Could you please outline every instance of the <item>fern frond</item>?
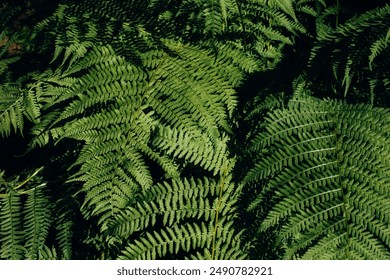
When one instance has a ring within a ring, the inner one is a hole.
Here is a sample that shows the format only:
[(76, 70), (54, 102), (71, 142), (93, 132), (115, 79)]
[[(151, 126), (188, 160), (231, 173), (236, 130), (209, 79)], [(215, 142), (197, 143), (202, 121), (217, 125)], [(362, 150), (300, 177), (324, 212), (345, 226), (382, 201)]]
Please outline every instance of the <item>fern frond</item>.
[(189, 162), (202, 167), (206, 170), (212, 171), (214, 175), (218, 174), (220, 172), (222, 164), (227, 160), (226, 156), (227, 150), (227, 137), (213, 141), (213, 139), (208, 139), (203, 135), (191, 135), (192, 133), (182, 130), (171, 129), (167, 127), (165, 128), (161, 127), (154, 143), (157, 147), (165, 151), (168, 155), (172, 155), (176, 158), (182, 158)]
[(27, 171), (28, 177), (21, 182), (19, 177), (13, 178), (8, 182), (4, 181), (0, 182), (0, 213), (1, 217), (0, 230), (0, 251), (3, 259), (30, 259), (34, 260), (47, 259), (56, 259), (61, 257), (57, 253), (57, 241), (61, 249), (63, 244), (61, 238), (51, 238), (49, 233), (57, 234), (56, 230), (53, 226), (53, 222), (56, 211), (54, 208), (48, 192), (47, 183), (38, 175), (43, 169), (43, 167), (37, 169), (31, 174)]
[(242, 239), (242, 232), (238, 232), (234, 227), (233, 223), (229, 222), (222, 221), (218, 228), (218, 232), (216, 237), (217, 241), (215, 244), (215, 249), (214, 253), (208, 248), (206, 248), (202, 251), (200, 250), (186, 259), (194, 260), (208, 260), (212, 259), (217, 260), (240, 260), (247, 259), (247, 256), (245, 248), (243, 248)]
[[(212, 228), (207, 228), (204, 223), (198, 224), (187, 223), (182, 226), (175, 225), (171, 228), (166, 228), (152, 234), (148, 233), (143, 237), (126, 247), (119, 259), (157, 259), (169, 254), (175, 255), (180, 251), (189, 253), (192, 250), (199, 250), (198, 248), (210, 248), (213, 237), (213, 232)], [(239, 237), (231, 227), (231, 223), (227, 223), (225, 227), (219, 226), (218, 243), (216, 244), (217, 250), (217, 254), (213, 257), (216, 259), (233, 259), (245, 257), (239, 245)], [(207, 249), (205, 251), (197, 254), (197, 257), (193, 256), (191, 258), (201, 258), (211, 259), (212, 253)], [(235, 244), (234, 248), (229, 244)]]
[[(71, 159), (66, 158), (60, 180), (47, 172), (50, 182), (40, 179), (33, 183), (22, 182), (11, 192), (8, 185), (0, 186), (1, 212), (0, 242), (1, 256), (6, 258), (67, 259), (83, 256), (99, 259), (155, 259), (159, 258), (240, 259), (247, 257), (244, 246), (244, 231), (236, 228), (237, 200), (242, 186), (232, 181), (234, 160), (230, 152), (239, 99), (235, 90), (250, 74), (272, 68), (282, 59), (284, 46), (294, 44), (295, 37), (307, 32), (305, 25), (299, 21), (303, 15), (316, 16), (316, 0), (184, 0), (180, 1), (132, 0), (111, 1), (85, 0), (60, 4), (52, 15), (37, 25), (31, 36), (34, 52), (26, 70), (30, 72), (14, 81), (10, 65), (14, 60), (0, 59), (0, 75), (7, 78), (0, 86), (0, 135), (7, 138), (14, 131), (21, 134), (28, 131), (33, 138), (29, 145), (30, 150), (40, 146), (46, 152), (41, 161), (55, 162), (50, 151), (57, 149), (73, 155)], [(300, 182), (314, 178), (315, 182), (307, 184), (309, 190), (282, 204), (295, 203), (283, 213), (272, 214), (267, 226), (274, 226), (294, 212), (305, 210), (307, 205), (316, 202), (329, 203), (340, 194), (326, 191), (327, 181), (312, 172), (326, 170), (320, 159), (331, 157), (337, 148), (327, 146), (339, 137), (322, 137), (321, 132), (330, 125), (325, 117), (317, 122), (309, 122), (301, 138), (294, 136), (294, 131), (299, 130), (301, 121), (311, 121), (316, 112), (298, 114), (291, 118), (292, 128), (283, 123), (284, 106), (277, 106), (280, 110), (272, 125), (283, 130), (259, 146), (264, 150), (288, 137), (292, 155), (279, 150), (253, 171), (254, 182), (265, 175), (267, 180), (283, 169), (304, 162), (301, 166), (295, 167), (270, 184), (269, 192), (280, 188), (285, 178), (296, 179), (294, 172), (303, 176)], [(381, 222), (388, 221), (387, 209), (377, 210), (374, 205), (386, 197), (386, 191), (380, 187), (372, 201), (362, 206), (367, 212), (381, 217)], [(359, 168), (347, 171), (354, 185), (366, 180), (365, 164)], [(384, 226), (363, 223), (362, 217), (355, 215), (356, 222), (385, 239)], [(314, 215), (299, 216), (305, 220), (300, 228), (308, 227), (315, 219)], [(347, 150), (351, 158), (361, 160), (356, 150)], [(331, 220), (319, 214), (323, 227)], [(316, 151), (314, 142), (321, 140), (325, 143)], [(358, 144), (371, 149), (364, 137)], [(77, 190), (63, 192), (65, 187), (76, 186)], [(300, 232), (285, 233), (286, 240)], [(368, 188), (378, 181), (373, 180), (364, 185)], [(69, 147), (68, 143), (77, 143), (77, 149)], [(316, 185), (323, 191), (319, 194), (314, 192)], [(45, 186), (60, 187), (48, 191)], [(322, 206), (324, 212), (333, 205)], [(322, 106), (325, 116), (329, 108)], [(314, 137), (310, 134), (312, 129), (316, 130)], [(289, 188), (282, 194), (291, 194)]]
[(158, 232), (149, 233), (147, 232), (145, 237), (143, 237), (126, 247), (119, 259), (138, 259), (149, 260), (156, 259), (168, 254), (177, 254), (180, 250), (187, 252), (198, 247), (210, 246), (212, 238), (212, 230), (207, 228), (205, 224), (200, 225), (188, 223), (182, 226), (175, 225), (171, 228), (162, 229)]
[(368, 59), (369, 59), (369, 66), (372, 71), (373, 68), (373, 63), (376, 58), (383, 52), (384, 52), (387, 47), (388, 47), (390, 39), (390, 28), (389, 28), (386, 35), (380, 38), (371, 45), (370, 49), (371, 53)]
[(295, 11), (293, 7), (293, 5), (294, 1), (290, 0), (272, 0), (268, 2), (269, 4), (269, 5), (277, 7), (281, 9), (286, 13), (291, 16), (294, 20), (298, 20), (296, 18)]
[[(389, 176), (390, 155), (388, 138), (390, 133), (390, 115), (388, 110), (365, 105), (350, 105), (334, 101), (321, 101), (313, 98), (297, 97), (289, 103), (288, 109), (275, 109), (268, 115), (264, 132), (260, 133), (253, 141), (252, 150), (260, 155), (255, 165), (248, 173), (245, 179), (246, 183), (256, 184), (260, 181), (266, 182), (259, 196), (253, 200), (250, 209), (256, 209), (272, 193), (271, 209), (260, 227), (261, 232), (279, 224), (282, 228), (278, 234), (280, 244), (287, 244), (286, 258), (296, 257), (309, 258), (354, 258), (359, 256), (365, 259), (389, 258), (389, 203), (388, 182), (383, 179)], [(361, 244), (354, 245), (353, 241)]]
[(224, 22), (226, 21), (227, 17), (226, 10), (226, 6), (222, 5), (220, 0), (210, 0), (205, 3), (204, 13), (205, 17), (205, 31), (206, 33), (210, 33), (213, 37), (222, 33), (222, 31), (224, 28)]
[(13, 86), (7, 85), (1, 85), (0, 88), (1, 101), (0, 102), (0, 131), (2, 137), (9, 136), (12, 130), (21, 134), (23, 133), (24, 123), (23, 108), (23, 98), (21, 93), (19, 89)]
[[(120, 258), (132, 258), (151, 259), (161, 258), (167, 255), (177, 255), (179, 251), (183, 254), (208, 248), (209, 252), (216, 251), (215, 258), (228, 258), (239, 253), (239, 237), (232, 227), (232, 221), (238, 192), (234, 191), (235, 186), (227, 180), (226, 184), (221, 191), (221, 182), (210, 181), (206, 178), (202, 181), (191, 178), (190, 180), (176, 180), (169, 184), (168, 182), (151, 188), (137, 204), (125, 209), (107, 229), (110, 236), (130, 241), (133, 233), (142, 232), (158, 224), (163, 228), (152, 235), (149, 234), (128, 245)], [(177, 233), (179, 237), (172, 238)], [(195, 220), (199, 223), (190, 223)], [(212, 256), (205, 256), (203, 257), (212, 258)], [(213, 240), (218, 240), (215, 244)], [(218, 219), (219, 214), (222, 218)]]
[[(169, 52), (151, 50), (140, 56), (145, 60), (142, 68), (132, 64), (122, 57), (117, 55), (112, 47), (94, 47), (81, 58), (77, 56), (72, 64), (54, 73), (49, 71), (38, 78), (44, 86), (36, 87), (41, 96), (47, 96), (54, 104), (45, 108), (49, 115), (32, 129), (37, 136), (35, 143), (44, 144), (52, 137), (58, 141), (68, 137), (86, 143), (75, 164), (81, 166), (80, 170), (71, 180), (85, 182), (83, 190), (86, 194), (83, 212), (87, 217), (99, 215), (103, 228), (116, 213), (130, 203), (139, 192), (152, 187), (154, 174), (149, 170), (147, 163), (150, 159), (159, 164), (169, 177), (178, 177), (178, 166), (174, 160), (185, 159), (184, 166), (190, 163), (198, 165), (217, 174), (225, 158), (228, 138), (221, 133), (222, 130), (231, 130), (227, 120), (232, 114), (237, 102), (231, 83), (240, 83), (242, 76), (236, 66), (232, 66), (222, 57), (213, 62), (212, 53), (190, 45), (186, 45), (169, 40), (162, 40)], [(226, 66), (227, 76), (215, 70), (215, 63)], [(186, 142), (205, 139), (205, 145), (193, 147)], [(54, 109), (57, 103), (67, 104), (62, 112)], [(176, 135), (184, 140), (175, 139)]]
[(56, 258), (60, 255), (62, 260), (63, 259), (68, 260), (72, 259), (73, 247), (72, 241), (74, 234), (74, 225), (72, 221), (66, 217), (60, 217), (56, 225), (57, 235), (56, 239), (58, 243), (60, 250), (61, 250), (59, 255), (58, 253), (52, 255)]
[(112, 236), (117, 236), (128, 237), (136, 231), (143, 230), (149, 226), (153, 226), (158, 220), (165, 226), (172, 226), (174, 222), (179, 222), (185, 219), (198, 217), (198, 219), (202, 217), (208, 222), (215, 213), (215, 208), (208, 199), (210, 195), (215, 197), (218, 194), (216, 189), (218, 186), (217, 182), (208, 181), (206, 177), (204, 182), (191, 178), (190, 180), (174, 181), (170, 184), (166, 182), (162, 185), (155, 186), (146, 193), (144, 199), (137, 203), (136, 207), (132, 206), (124, 210), (121, 215), (117, 217), (116, 226), (111, 226)]
[(24, 245), (23, 247), (24, 239), (24, 234), (22, 228), (22, 207), (21, 196), (12, 191), (5, 195), (0, 197), (0, 215), (1, 219), (0, 226), (0, 256), (2, 259), (15, 260), (23, 259), (25, 252)]
[(54, 247), (50, 248), (47, 246), (45, 245), (39, 250), (38, 255), (38, 259), (41, 260), (57, 260), (59, 259), (55, 248)]
[(28, 194), (24, 207), (24, 231), (26, 238), (25, 244), (26, 254), (25, 259), (38, 259), (40, 250), (44, 248), (49, 229), (51, 222), (51, 210), (49, 207), (50, 204), (47, 198), (44, 194), (42, 188), (45, 185), (39, 185), (30, 190)]

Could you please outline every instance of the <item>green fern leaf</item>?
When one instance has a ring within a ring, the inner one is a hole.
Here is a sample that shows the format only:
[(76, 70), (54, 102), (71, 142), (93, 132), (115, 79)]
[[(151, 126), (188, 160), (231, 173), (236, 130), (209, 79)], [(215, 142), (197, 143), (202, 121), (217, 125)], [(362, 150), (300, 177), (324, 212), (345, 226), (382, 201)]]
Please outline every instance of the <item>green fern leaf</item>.
[[(255, 138), (252, 150), (263, 155), (246, 176), (245, 182), (253, 184), (262, 180), (267, 182), (258, 197), (253, 200), (250, 209), (255, 209), (264, 201), (269, 193), (274, 193), (273, 205), (261, 226), (262, 231), (280, 224), (281, 229), (278, 235), (280, 244), (287, 244), (286, 258), (355, 258), (360, 257), (366, 259), (389, 258), (389, 202), (388, 183), (382, 179), (389, 176), (390, 153), (388, 139), (390, 131), (389, 123), (390, 117), (388, 110), (364, 105), (349, 105), (335, 101), (322, 101), (311, 98), (298, 97), (289, 103), (288, 109), (276, 109), (269, 114), (265, 131)], [(352, 240), (361, 244), (353, 245)]]
[[(331, 92), (337, 97), (342, 91), (344, 96), (340, 96), (354, 103), (360, 102), (369, 103), (378, 106), (386, 106), (387, 102), (387, 91), (386, 80), (389, 75), (385, 61), (389, 60), (387, 48), (389, 34), (390, 6), (386, 5), (366, 12), (356, 17), (352, 18), (336, 28), (335, 30), (322, 26), (318, 35), (318, 41), (313, 48), (309, 64), (311, 66), (309, 71), (314, 79), (313, 84), (319, 85), (317, 91), (320, 95)], [(379, 55), (381, 59), (376, 59)]]
[(44, 248), (49, 229), (51, 217), (50, 216), (51, 211), (48, 206), (50, 204), (47, 198), (44, 194), (42, 188), (45, 185), (38, 185), (33, 189), (29, 191), (27, 199), (24, 206), (24, 230), (26, 237), (25, 245), (24, 246), (26, 250), (26, 259), (39, 259), (39, 251)]
[[(151, 188), (137, 204), (127, 208), (114, 222), (108, 225), (107, 233), (115, 239), (132, 240), (131, 236), (138, 232), (147, 232), (145, 236), (128, 245), (120, 258), (141, 259), (162, 258), (168, 255), (175, 255), (179, 252), (188, 254), (193, 251), (215, 252), (206, 258), (224, 259), (240, 255), (239, 236), (232, 227), (232, 220), (238, 193), (234, 190), (235, 186), (226, 177), (226, 185), (220, 191), (221, 182), (209, 181), (205, 177), (204, 182), (192, 179), (183, 181), (178, 180)], [(162, 229), (155, 232), (151, 235), (146, 230), (154, 227), (157, 223), (162, 225)], [(195, 218), (199, 223), (191, 223)]]
[(22, 204), (20, 195), (19, 195), (13, 191), (6, 194), (2, 194), (0, 198), (0, 215), (1, 219), (0, 226), (0, 256), (2, 259), (15, 260), (19, 260), (24, 258), (25, 250), (23, 245), (24, 239), (24, 234), (22, 228)]
[(0, 85), (0, 94), (1, 98), (0, 105), (0, 132), (2, 137), (9, 136), (12, 130), (21, 134), (23, 134), (24, 123), (24, 119), (23, 96), (19, 89), (13, 86), (7, 85)]
[(192, 248), (201, 247), (211, 244), (211, 237), (212, 235), (209, 228), (208, 230), (204, 223), (200, 225), (187, 223), (185, 226), (179, 226), (175, 225), (171, 228), (162, 229), (160, 232), (155, 232), (152, 234), (146, 232), (146, 237), (140, 239), (129, 245), (122, 253), (121, 259), (140, 259), (149, 260), (164, 256), (168, 253), (172, 254), (177, 253), (179, 250), (188, 251)]
[(293, 2), (295, 1), (289, 0), (273, 0), (268, 2), (273, 6), (275, 6), (281, 9), (289, 15), (294, 19), (297, 20), (296, 18), (295, 11), (293, 7)]
[(386, 35), (381, 38), (380, 38), (372, 44), (370, 49), (371, 51), (371, 53), (369, 57), (369, 64), (371, 71), (373, 68), (373, 63), (376, 58), (387, 48), (390, 40), (390, 28), (389, 28)]

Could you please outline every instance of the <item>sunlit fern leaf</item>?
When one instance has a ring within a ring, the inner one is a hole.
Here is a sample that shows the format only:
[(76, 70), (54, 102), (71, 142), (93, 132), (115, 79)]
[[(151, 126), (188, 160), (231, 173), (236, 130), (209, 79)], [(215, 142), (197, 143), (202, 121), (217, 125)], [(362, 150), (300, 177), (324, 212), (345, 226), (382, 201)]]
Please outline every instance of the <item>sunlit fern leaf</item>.
[(210, 33), (213, 37), (217, 35), (222, 33), (223, 28), (224, 24), (224, 19), (225, 21), (224, 15), (226, 15), (226, 9), (224, 13), (223, 10), (223, 6), (220, 5), (219, 0), (211, 0), (205, 2), (204, 14), (205, 16), (205, 31), (206, 33)]
[(221, 71), (225, 77), (229, 77), (229, 81), (231, 81), (233, 86), (235, 87), (240, 85), (242, 81), (242, 73), (240, 74), (236, 72), (230, 71), (233, 70), (232, 66), (236, 66), (244, 72), (249, 73), (253, 73), (260, 70), (259, 63), (252, 57), (247, 55), (240, 50), (234, 47), (234, 43), (226, 44), (227, 45), (219, 44), (218, 46), (220, 53), (216, 60), (224, 61), (229, 60), (233, 63), (226, 65), (230, 68), (222, 68)]
[[(99, 224), (103, 226), (123, 208), (132, 201), (138, 192), (151, 188), (153, 181), (153, 175), (147, 164), (150, 159), (159, 164), (169, 177), (178, 177), (178, 167), (173, 159), (186, 158), (184, 164), (201, 162), (200, 166), (217, 174), (226, 153), (226, 138), (222, 135), (221, 130), (230, 131), (228, 120), (237, 104), (232, 84), (239, 84), (242, 76), (237, 66), (229, 64), (224, 56), (213, 61), (211, 52), (188, 44), (179, 43), (172, 40), (161, 40), (167, 50), (151, 50), (139, 56), (143, 59), (143, 68), (136, 66), (117, 54), (111, 46), (94, 47), (82, 57), (77, 57), (71, 65), (64, 65), (64, 69), (36, 77), (44, 86), (35, 88), (43, 96), (54, 95), (48, 99), (55, 103), (46, 108), (48, 114), (45, 120), (34, 127), (33, 131), (37, 134), (36, 143), (43, 144), (52, 137), (56, 142), (68, 137), (85, 143), (75, 164), (81, 166), (79, 172), (71, 180), (84, 182), (83, 190), (86, 194), (83, 213), (87, 217), (100, 215)], [(183, 141), (193, 135), (197, 135), (207, 141), (205, 146), (195, 151)], [(167, 135), (156, 132), (171, 128), (185, 132), (180, 136), (184, 139), (173, 139)], [(166, 149), (173, 151), (177, 141), (182, 149), (180, 153), (166, 153)], [(58, 101), (65, 106), (63, 111), (52, 110)], [(216, 63), (227, 70), (219, 72), (215, 67)], [(155, 145), (149, 146), (155, 137)]]
[[(161, 258), (169, 254), (174, 255), (183, 252), (188, 253), (192, 250), (199, 250), (199, 248), (212, 248), (213, 242), (213, 231), (212, 227), (208, 227), (203, 223), (186, 223), (185, 225), (179, 226), (175, 224), (172, 228), (168, 227), (157, 232), (150, 233), (146, 232), (145, 236), (128, 245), (123, 251), (119, 259), (146, 259), (148, 260)], [(241, 250), (239, 237), (231, 227), (231, 223), (223, 223), (226, 227), (218, 226), (217, 242), (214, 249), (218, 253), (210, 253), (212, 249), (206, 250), (202, 254), (198, 254), (199, 257), (210, 259), (214, 256), (214, 259), (227, 259), (242, 258), (246, 255)], [(222, 219), (220, 223), (225, 222)]]
[(269, 5), (275, 6), (281, 9), (289, 15), (295, 20), (296, 20), (295, 10), (293, 6), (293, 3), (296, 1), (290, 0), (272, 0), (268, 2), (271, 4)]
[[(49, 131), (44, 127), (43, 129), (53, 134), (57, 132), (61, 134), (61, 138), (66, 137), (85, 141), (88, 145), (84, 147), (77, 162), (79, 164), (83, 164), (77, 180), (87, 181), (84, 188), (87, 192), (85, 205), (87, 210), (91, 204), (97, 207), (91, 212), (84, 212), (102, 215), (107, 218), (107, 211), (113, 215), (120, 207), (124, 207), (140, 186), (146, 188), (151, 185), (151, 177), (140, 152), (144, 152), (165, 166), (169, 167), (164, 159), (159, 159), (157, 154), (142, 146), (148, 141), (154, 121), (149, 115), (132, 108), (130, 104), (137, 104), (137, 100), (131, 100), (138, 95), (125, 94), (127, 90), (131, 90), (133, 78), (142, 77), (136, 73), (130, 72), (133, 68), (121, 58), (114, 55), (112, 49), (103, 48), (99, 51), (92, 52), (79, 62), (75, 63), (74, 67), (79, 70), (92, 69), (65, 91), (57, 91), (60, 95), (63, 94), (71, 100), (78, 96), (61, 114), (54, 112), (53, 122), (67, 121), (65, 127), (59, 130), (54, 128)], [(121, 111), (117, 109), (109, 110), (101, 110), (106, 103), (116, 102)], [(90, 108), (97, 113), (81, 118), (74, 118)], [(105, 64), (114, 65), (101, 73), (97, 70)], [(130, 78), (127, 84), (121, 83), (124, 79), (123, 74)], [(134, 120), (133, 125), (131, 120), (136, 113), (140, 117)], [(68, 68), (72, 73), (76, 73), (73, 68)], [(64, 100), (63, 96), (59, 96), (60, 101)], [(133, 127), (133, 133), (127, 130)], [(119, 157), (127, 160), (118, 161)], [(134, 144), (140, 148), (132, 148)], [(96, 84), (91, 84), (94, 79)], [(127, 101), (130, 106), (126, 106)]]
[(206, 198), (210, 191), (214, 191), (215, 182), (204, 182), (192, 180), (174, 181), (170, 184), (166, 182), (162, 185), (155, 186), (146, 192), (144, 199), (139, 202), (135, 205), (127, 208), (117, 217), (115, 222), (108, 226), (112, 235), (126, 238), (130, 237), (134, 232), (146, 229), (147, 227), (152, 226), (158, 221), (162, 222), (164, 226), (172, 226), (174, 222), (179, 222), (186, 218), (199, 217), (204, 216), (206, 220), (210, 219), (210, 215), (215, 212), (210, 203)]
[(267, 118), (265, 130), (254, 139), (252, 150), (260, 155), (255, 165), (247, 174), (244, 182), (254, 184), (265, 179), (266, 183), (258, 197), (254, 198), (250, 208), (255, 209), (265, 200), (268, 194), (273, 193), (272, 206), (261, 226), (262, 231), (277, 225), (282, 226), (278, 236), (280, 244), (284, 244), (287, 248), (285, 258), (342, 258), (385, 259), (390, 258), (390, 231), (388, 226), (390, 221), (389, 206), (390, 199), (389, 184), (386, 180), (389, 176), (390, 153), (389, 149), (390, 121), (390, 114), (388, 110), (365, 105), (350, 105), (336, 101), (323, 101), (312, 98), (296, 97), (286, 109), (277, 109), (270, 112)]
[(165, 151), (168, 155), (172, 155), (176, 158), (183, 158), (187, 161), (200, 166), (207, 170), (212, 171), (215, 176), (219, 172), (220, 172), (222, 164), (226, 161), (227, 145), (227, 137), (215, 140), (199, 133), (198, 135), (189, 131), (173, 129), (166, 127), (161, 127), (155, 140), (154, 145)]
[[(163, 258), (169, 255), (174, 256), (178, 254), (188, 255), (192, 252), (209, 248), (217, 258), (227, 258), (232, 255), (238, 254), (239, 235), (231, 228), (239, 188), (230, 182), (229, 177), (222, 177), (220, 182), (210, 181), (206, 178), (202, 181), (193, 179), (181, 181), (177, 180), (154, 187), (147, 191), (137, 204), (127, 208), (115, 222), (109, 225), (107, 233), (115, 239), (119, 237), (125, 240), (132, 240), (132, 234), (141, 232), (141, 237), (128, 245), (120, 258)], [(148, 234), (157, 222), (163, 228), (152, 235)], [(186, 225), (194, 220), (199, 221), (190, 228), (186, 229)], [(207, 238), (199, 233), (200, 229), (206, 230), (208, 228)], [(173, 232), (182, 236), (177, 240), (172, 239)], [(191, 246), (189, 239), (193, 240)], [(188, 236), (194, 233), (196, 236)], [(221, 216), (218, 221), (217, 215)], [(203, 240), (205, 237), (208, 241)]]
[[(120, 152), (114, 148), (103, 155), (97, 156), (91, 161), (83, 164), (75, 180), (85, 181), (83, 189), (86, 194), (85, 202), (83, 206), (86, 216), (95, 215), (102, 215), (103, 221), (111, 217), (115, 216), (119, 209), (123, 208), (132, 200), (134, 195), (139, 192), (141, 187), (146, 189), (150, 187), (152, 182), (149, 171), (146, 166), (142, 155), (137, 150), (127, 147), (125, 151)], [(93, 172), (91, 175), (85, 172)], [(109, 148), (107, 142), (105, 147)]]
[(228, 24), (228, 16), (231, 14), (237, 14), (239, 11), (239, 3), (235, 0), (220, 0), (219, 3), (224, 24), (224, 25), (223, 29), (224, 31)]
[[(215, 200), (218, 195), (219, 182), (209, 181), (206, 177), (204, 181), (192, 179), (176, 180), (155, 186), (146, 192), (143, 199), (135, 205), (127, 208), (117, 217), (115, 222), (109, 226), (113, 236), (119, 236), (127, 238), (133, 233), (137, 231), (143, 230), (159, 221), (165, 226), (171, 226), (176, 222), (180, 222), (185, 219), (193, 218), (202, 219), (206, 221), (212, 220), (215, 215)], [(227, 192), (232, 191), (231, 186), (225, 190)]]
[(247, 259), (247, 254), (242, 241), (242, 232), (237, 232), (232, 222), (227, 222), (224, 220), (222, 220), (217, 230), (216, 235), (216, 241), (213, 247), (200, 248), (198, 252), (192, 254), (185, 259), (198, 260), (240, 260)]
[[(188, 256), (192, 251), (204, 251), (207, 247), (210, 252), (214, 251), (215, 258), (225, 259), (233, 256), (240, 255), (240, 235), (232, 228), (238, 192), (237, 187), (226, 178), (219, 182), (211, 181), (204, 177), (203, 181), (192, 179), (186, 180), (174, 180), (151, 188), (138, 203), (127, 208), (107, 227), (107, 233), (115, 239), (131, 240), (134, 233), (142, 232), (142, 237), (135, 242), (130, 242), (122, 256), (128, 258), (163, 258), (168, 255), (184, 254)], [(156, 224), (161, 224), (161, 231), (157, 231), (152, 235), (148, 234)], [(180, 233), (179, 240), (171, 239), (174, 233)], [(188, 228), (188, 223), (194, 223)]]
[[(152, 76), (154, 80), (151, 88), (148, 102), (153, 106), (158, 114), (162, 116), (164, 120), (175, 126), (187, 126), (186, 121), (189, 126), (193, 126), (203, 130), (207, 127), (206, 133), (210, 133), (212, 137), (217, 137), (219, 127), (229, 131), (227, 121), (228, 115), (237, 104), (235, 93), (232, 89), (232, 84), (238, 80), (241, 81), (242, 77), (235, 65), (229, 65), (226, 60), (230, 58), (223, 57), (212, 60), (213, 54), (209, 51), (205, 51), (194, 46), (179, 44), (172, 41), (164, 41), (177, 55), (177, 57), (168, 57), (165, 55), (158, 57), (154, 57), (160, 63)], [(216, 70), (215, 65), (226, 65), (226, 70)], [(146, 55), (145, 60), (149, 60), (154, 58)], [(194, 116), (198, 120), (194, 124)], [(172, 74), (166, 75), (167, 71)]]
[[(246, 257), (240, 242), (241, 232), (236, 231), (234, 224), (236, 202), (240, 187), (232, 182), (231, 168), (227, 171), (225, 164), (230, 161), (229, 144), (232, 128), (231, 124), (238, 105), (238, 98), (234, 89), (241, 85), (247, 73), (273, 68), (281, 58), (283, 46), (292, 43), (297, 34), (305, 32), (305, 27), (294, 19), (300, 11), (294, 7), (294, 1), (226, 0), (149, 1), (143, 0), (103, 1), (90, 0), (86, 1), (68, 1), (34, 29), (32, 39), (38, 36), (37, 54), (52, 55), (48, 71), (29, 73), (22, 83), (1, 85), (1, 112), (13, 108), (17, 116), (5, 115), (1, 134), (7, 136), (14, 130), (20, 133), (25, 129), (22, 121), (26, 119), (33, 124), (31, 149), (39, 146), (49, 150), (54, 146), (74, 141), (80, 144), (77, 159), (67, 163), (67, 184), (74, 182), (80, 191), (73, 196), (80, 200), (82, 217), (95, 225), (96, 232), (86, 230), (85, 244), (93, 246), (99, 252), (98, 259), (115, 258), (120, 250), (124, 258), (160, 258), (181, 256), (214, 259), (233, 259)], [(71, 209), (54, 209), (56, 215), (53, 228), (56, 245), (35, 246), (30, 240), (28, 247), (40, 247), (37, 258), (54, 258), (67, 259), (72, 257), (72, 241), (76, 236)], [(4, 68), (4, 74), (9, 76), (6, 60), (0, 67)], [(185, 179), (190, 172), (202, 179)], [(24, 211), (32, 212), (30, 202)], [(44, 226), (41, 238), (47, 234)], [(303, 2), (308, 7), (313, 6), (308, 2)], [(16, 102), (20, 107), (11, 107)]]
[(187, 223), (181, 226), (175, 224), (173, 227), (168, 227), (152, 233), (146, 232), (145, 237), (141, 237), (139, 240), (135, 240), (124, 249), (119, 259), (139, 259), (148, 260), (157, 259), (169, 254), (176, 254), (180, 251), (188, 252), (192, 249), (199, 247), (211, 246), (212, 237), (212, 229), (207, 227), (204, 223), (199, 225), (196, 223), (193, 224)]

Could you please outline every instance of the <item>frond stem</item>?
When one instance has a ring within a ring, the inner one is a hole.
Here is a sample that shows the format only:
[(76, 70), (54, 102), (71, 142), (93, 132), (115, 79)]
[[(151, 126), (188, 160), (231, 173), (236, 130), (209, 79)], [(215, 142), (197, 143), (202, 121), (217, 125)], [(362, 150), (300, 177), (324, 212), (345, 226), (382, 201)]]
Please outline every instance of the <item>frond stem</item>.
[[(350, 243), (350, 228), (348, 222), (350, 218), (349, 216), (350, 216), (348, 212), (347, 205), (348, 201), (347, 200), (348, 190), (344, 182), (340, 176), (338, 179), (339, 184), (342, 190), (342, 197), (343, 195), (342, 202), (342, 207), (344, 214), (344, 222), (346, 233), (346, 242), (345, 253), (346, 259), (349, 259), (350, 251), (349, 253)], [(342, 160), (342, 155), (339, 151), (341, 150), (342, 142), (342, 137), (338, 138), (338, 134), (339, 134), (338, 130), (336, 129), (335, 133), (336, 145), (337, 157), (337, 161), (339, 172), (340, 173), (342, 167), (341, 163), (343, 159)], [(334, 122), (336, 128), (337, 117), (336, 117), (334, 121)]]
[(16, 190), (20, 188), (31, 180), (34, 178), (32, 177), (34, 177), (45, 167), (41, 166), (43, 167), (38, 168), (34, 173), (22, 182), (13, 189)]

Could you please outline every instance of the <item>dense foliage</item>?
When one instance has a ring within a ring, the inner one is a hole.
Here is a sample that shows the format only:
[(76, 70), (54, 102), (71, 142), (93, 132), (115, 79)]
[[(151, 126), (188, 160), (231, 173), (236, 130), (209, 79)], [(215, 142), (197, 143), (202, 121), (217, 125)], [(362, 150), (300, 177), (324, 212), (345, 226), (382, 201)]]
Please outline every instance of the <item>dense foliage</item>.
[(351, 1), (299, 0), (111, 0), (60, 1), (5, 1), (0, 10), (0, 259), (390, 259), (390, 148), (389, 74), (390, 6), (378, 0), (351, 10)]

